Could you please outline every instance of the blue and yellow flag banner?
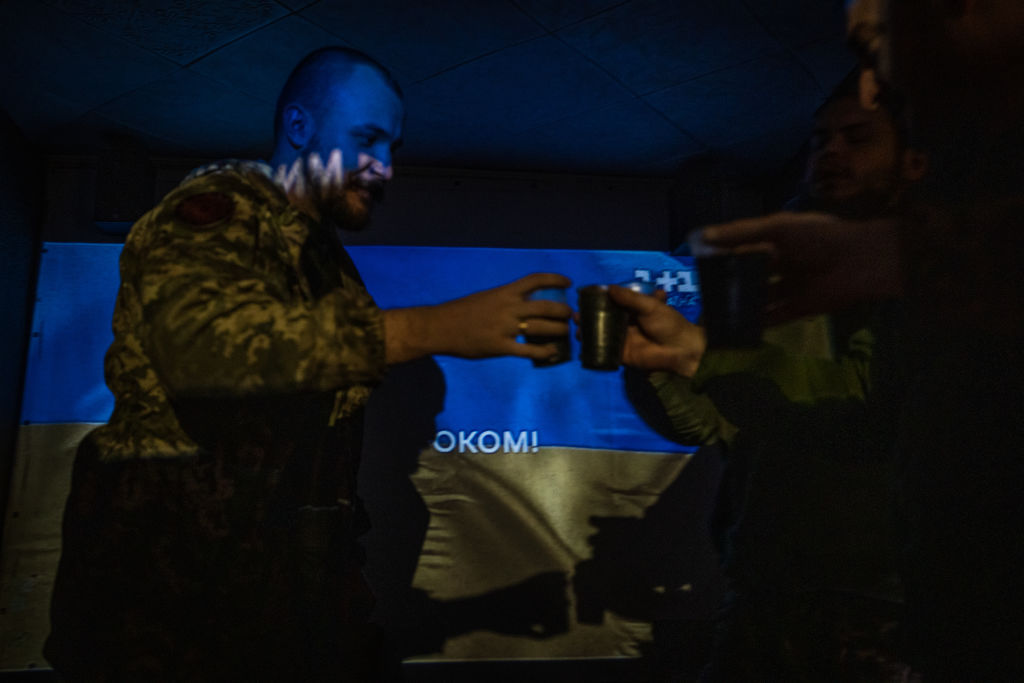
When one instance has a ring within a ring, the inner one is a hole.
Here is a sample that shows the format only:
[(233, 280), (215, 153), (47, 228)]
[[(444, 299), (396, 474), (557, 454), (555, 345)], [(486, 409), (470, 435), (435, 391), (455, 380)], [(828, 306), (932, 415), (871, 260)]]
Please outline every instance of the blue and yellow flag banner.
[[(619, 373), (584, 370), (580, 365), (578, 342), (572, 338), (573, 361), (550, 367), (534, 368), (528, 359), (504, 358), (475, 361), (438, 357), (447, 387), (445, 406), (437, 418), (436, 450), (461, 453), (534, 452), (543, 445), (662, 452), (679, 451), (679, 446), (661, 438), (641, 421), (625, 399)], [(102, 379), (102, 357), (111, 340), (110, 322), (117, 289), (119, 245), (48, 243), (42, 254), (22, 416), (23, 423), (105, 422), (114, 402)], [(377, 304), (384, 308), (433, 304), (508, 282), (531, 272), (558, 271), (574, 281), (567, 298), (575, 309), (575, 287), (597, 283), (650, 282), (667, 292), (669, 303), (693, 320), (700, 306), (691, 259), (654, 252), (411, 247), (353, 247), (349, 250)]]
[[(717, 599), (713, 556), (701, 536), (718, 470), (687, 466), (692, 451), (662, 437), (644, 423), (626, 397), (622, 371), (588, 371), (579, 363), (579, 342), (571, 335), (572, 361), (537, 368), (527, 359), (512, 357), (472, 361), (445, 357), (393, 369), (370, 405), (361, 487), (374, 527), (366, 537), (368, 575), (378, 594), (378, 618), (390, 629), (432, 636), (406, 642), (409, 657), (456, 659), (636, 656), (652, 637), (651, 615), (706, 615)], [(59, 519), (77, 439), (109, 416), (114, 403), (103, 379), (103, 356), (112, 339), (111, 320), (118, 284), (119, 245), (47, 243), (41, 255), (12, 499), (20, 518), (7, 520), (4, 605), (19, 605), (0, 618), (0, 634), (17, 635), (19, 647), (2, 653), (0, 668), (20, 668), (37, 662), (46, 624), (49, 587), (59, 554)], [(434, 304), (512, 281), (532, 272), (558, 272), (573, 280), (566, 299), (575, 308), (577, 286), (645, 281), (667, 292), (668, 302), (692, 321), (699, 315), (699, 295), (691, 258), (657, 252), (365, 246), (348, 249), (372, 297), (384, 308)]]

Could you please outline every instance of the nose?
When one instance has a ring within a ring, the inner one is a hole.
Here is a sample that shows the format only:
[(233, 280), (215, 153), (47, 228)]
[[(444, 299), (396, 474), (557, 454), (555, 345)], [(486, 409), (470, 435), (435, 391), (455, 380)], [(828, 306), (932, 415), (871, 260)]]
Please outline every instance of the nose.
[(873, 111), (879, 107), (879, 95), (881, 90), (877, 74), (875, 68), (862, 68), (859, 79), (859, 96), (861, 107), (866, 110)]
[(828, 137), (824, 144), (820, 150), (820, 155), (838, 155), (845, 151), (845, 145), (843, 135), (839, 133), (831, 133)]
[(390, 181), (393, 175), (393, 170), (390, 151), (378, 151), (373, 154), (361, 154), (359, 166), (366, 169), (366, 173), (379, 180)]
[(389, 154), (387, 160), (377, 160), (376, 166), (374, 168), (374, 173), (386, 181), (391, 181), (393, 174), (393, 168), (390, 160), (390, 156)]

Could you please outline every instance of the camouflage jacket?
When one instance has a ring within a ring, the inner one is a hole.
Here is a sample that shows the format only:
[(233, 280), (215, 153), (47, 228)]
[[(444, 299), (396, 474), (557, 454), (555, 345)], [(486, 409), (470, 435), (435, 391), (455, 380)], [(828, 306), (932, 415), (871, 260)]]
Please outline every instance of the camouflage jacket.
[(259, 164), (241, 162), (192, 175), (133, 227), (120, 258), (121, 282), (113, 323), (115, 339), (106, 356), (106, 379), (117, 401), (109, 423), (92, 431), (79, 446), (63, 524), (62, 555), (51, 602), (51, 632), (44, 654), (65, 679), (98, 681), (343, 680), (374, 680), (360, 668), (371, 664), (361, 638), (373, 599), (359, 571), (363, 555), (355, 540), (366, 527), (355, 490), (362, 431), (362, 406), (385, 369), (382, 318), (333, 232), (298, 213)]
[(113, 320), (114, 341), (104, 359), (106, 380), (116, 399), (110, 422), (89, 435), (104, 461), (191, 456), (219, 429), (259, 427), (262, 418), (287, 424), (287, 413), (297, 410), (296, 397), (302, 397), (301, 428), (325, 428), (357, 412), (385, 370), (382, 315), (364, 288), (335, 234), (297, 211), (269, 177), (269, 167), (252, 162), (238, 162), (199, 169), (134, 225), (120, 258), (121, 283)]

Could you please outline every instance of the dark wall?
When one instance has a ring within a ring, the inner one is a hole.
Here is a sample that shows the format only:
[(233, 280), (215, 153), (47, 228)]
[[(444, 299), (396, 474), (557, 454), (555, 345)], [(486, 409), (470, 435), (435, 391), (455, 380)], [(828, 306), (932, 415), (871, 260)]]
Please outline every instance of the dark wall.
[(30, 315), (30, 301), (33, 288), (41, 206), (42, 166), (33, 149), (27, 144), (5, 111), (0, 111), (0, 193), (0, 310), (3, 314), (0, 330), (0, 512), (6, 508), (19, 414), (21, 391)]
[[(449, 169), (399, 168), (383, 202), (375, 212), (371, 228), (344, 236), (347, 244), (540, 248), (663, 250), (669, 248), (670, 179), (493, 172)], [(111, 182), (110, 172), (103, 172), (102, 159), (91, 156), (54, 155), (48, 159), (46, 174), (47, 207), (43, 238), (48, 241), (108, 242), (121, 240), (124, 236), (99, 229), (95, 219), (103, 209), (103, 186)], [(154, 158), (148, 183), (139, 182), (143, 174), (129, 173), (113, 181), (121, 196), (147, 196), (147, 207), (174, 187), (186, 173), (204, 160)]]
[[(670, 250), (677, 246), (691, 227), (777, 209), (779, 202), (771, 200), (771, 185), (758, 179), (723, 178), (712, 160), (690, 163), (673, 177), (630, 177), (398, 167), (383, 204), (376, 209), (371, 227), (363, 232), (346, 234), (345, 241), (351, 245), (453, 246), (564, 249)], [(152, 158), (150, 174), (130, 172), (115, 178), (96, 156), (52, 156), (48, 158), (46, 174), (46, 213), (42, 238), (49, 241), (109, 242), (122, 240), (130, 222), (121, 224), (122, 234), (99, 229), (94, 218), (105, 211), (103, 186), (113, 186), (128, 205), (149, 206), (173, 188), (188, 171), (205, 161), (200, 159)]]

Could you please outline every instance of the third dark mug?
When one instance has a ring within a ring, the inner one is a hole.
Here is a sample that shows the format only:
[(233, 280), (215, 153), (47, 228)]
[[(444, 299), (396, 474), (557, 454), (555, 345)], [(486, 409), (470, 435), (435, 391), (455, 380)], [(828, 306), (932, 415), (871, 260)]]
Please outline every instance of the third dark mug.
[(763, 309), (766, 303), (766, 292), (769, 258), (764, 252), (730, 253), (701, 256), (696, 259), (702, 303), (702, 322), (706, 331), (708, 346), (712, 348), (751, 348), (761, 345), (763, 326)]
[(617, 370), (621, 363), (629, 316), (629, 312), (614, 302), (609, 295), (607, 285), (588, 285), (578, 289), (578, 304), (581, 348), (580, 357), (583, 367), (596, 370)]

